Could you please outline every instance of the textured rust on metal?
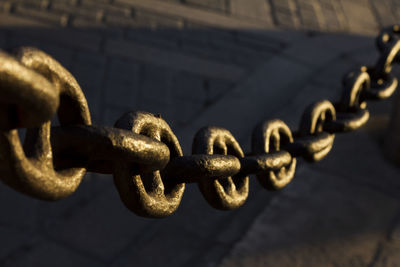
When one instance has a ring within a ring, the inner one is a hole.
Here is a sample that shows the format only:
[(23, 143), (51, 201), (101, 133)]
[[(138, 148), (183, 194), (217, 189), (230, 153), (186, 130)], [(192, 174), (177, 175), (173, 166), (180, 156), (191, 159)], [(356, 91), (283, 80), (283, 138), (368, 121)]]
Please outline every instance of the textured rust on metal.
[(0, 129), (5, 130), (9, 130), (14, 128), (27, 127), (33, 127), (51, 119), (58, 108), (59, 102), (59, 89), (50, 82), (44, 77), (20, 62), (15, 58), (5, 53), (0, 51), (0, 104)]
[(141, 165), (140, 173), (155, 171), (164, 168), (169, 160), (169, 149), (165, 144), (154, 139), (126, 130), (111, 127), (99, 126), (93, 126), (75, 125), (73, 126), (53, 127), (51, 131), (52, 139), (52, 143), (56, 160), (55, 165), (60, 168), (68, 166), (85, 167), (88, 171), (109, 174), (113, 174), (113, 165), (115, 161), (136, 163)]
[(293, 143), (289, 143), (286, 147), (294, 156), (301, 156), (306, 160), (310, 162), (316, 162), (322, 160), (331, 150), (334, 140), (335, 135), (324, 131), (324, 125), (329, 122), (336, 120), (336, 112), (332, 103), (327, 100), (322, 100), (309, 105), (305, 110), (303, 114), (298, 132), (295, 135), (295, 139)]
[[(20, 140), (17, 130), (2, 131), (0, 134), (0, 179), (14, 189), (29, 195), (33, 197), (45, 200), (56, 200), (61, 199), (75, 192), (81, 181), (86, 171), (84, 168), (72, 168), (55, 169), (53, 163), (53, 154), (50, 140), (51, 126), (51, 122), (47, 121), (34, 128), (29, 128), (26, 133), (26, 136), (23, 149)], [(78, 84), (69, 72), (62, 67), (57, 61), (41, 51), (31, 48), (22, 48), (18, 53), (17, 59), (27, 68), (31, 69), (50, 81), (57, 93), (60, 92), (60, 98), (67, 97), (69, 101), (60, 101), (59, 114), (63, 110), (63, 114), (60, 118), (60, 125), (77, 124), (90, 124), (90, 115), (86, 100)]]
[[(249, 184), (249, 177), (240, 173), (233, 176), (221, 176), (214, 180), (204, 179), (199, 179), (198, 182), (199, 189), (210, 205), (217, 209), (226, 210), (234, 209), (244, 204), (248, 196)], [(240, 146), (231, 133), (227, 130), (222, 128), (209, 126), (211, 127), (204, 127), (197, 132), (194, 139), (192, 149), (193, 154), (206, 154), (211, 155), (215, 154), (232, 155), (240, 159), (244, 157), (244, 154)]]
[(366, 93), (370, 88), (370, 77), (368, 73), (366, 67), (362, 66), (359, 70), (348, 73), (343, 80), (344, 91), (343, 89), (341, 100), (335, 104), (337, 114), (336, 115), (336, 120), (330, 120), (324, 124), (324, 130), (330, 133), (345, 132), (353, 131), (365, 125), (369, 118), (369, 113), (366, 109)]
[(242, 161), (248, 163), (245, 165), (253, 165), (255, 169), (250, 169), (247, 173), (256, 173), (258, 180), (263, 187), (269, 190), (277, 190), (281, 189), (291, 182), (295, 174), (296, 162), (296, 158), (292, 157), (289, 152), (281, 150), (281, 147), (287, 144), (293, 143), (292, 133), (289, 127), (281, 120), (271, 120), (257, 125), (253, 131), (252, 138), (252, 153), (256, 156), (247, 157)]
[(220, 177), (227, 177), (235, 175), (240, 172), (241, 166), (240, 162), (237, 157), (229, 155), (210, 155), (198, 154), (200, 155), (195, 155), (172, 158), (163, 172), (169, 177), (175, 177), (179, 182), (190, 183), (194, 183), (201, 179), (209, 180), (212, 181)]
[[(179, 205), (185, 189), (185, 183), (176, 183), (176, 179), (165, 177), (159, 170), (149, 173), (140, 173), (141, 164), (134, 164), (130, 162), (124, 162), (116, 161), (114, 164), (114, 181), (120, 195), (121, 199), (130, 210), (139, 215), (147, 217), (163, 217), (171, 215), (177, 209)], [(170, 159), (183, 156), (182, 150), (176, 137), (166, 122), (159, 116), (144, 112), (137, 112), (135, 113), (126, 113), (115, 123), (115, 127), (123, 129), (129, 130), (135, 133), (144, 135), (162, 142), (166, 144), (170, 151)]]

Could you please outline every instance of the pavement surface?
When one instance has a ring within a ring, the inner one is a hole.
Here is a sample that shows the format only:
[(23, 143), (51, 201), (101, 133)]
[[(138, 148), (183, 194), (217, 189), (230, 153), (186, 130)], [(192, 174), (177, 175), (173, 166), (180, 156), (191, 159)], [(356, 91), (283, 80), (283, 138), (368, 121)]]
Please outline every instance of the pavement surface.
[[(229, 129), (245, 151), (250, 151), (250, 138), (253, 127), (260, 121), (276, 118), (284, 120), (293, 130), (297, 129), (302, 112), (308, 104), (321, 99), (337, 100), (340, 95), (342, 74), (365, 64), (374, 64), (378, 56), (374, 38), (381, 27), (400, 21), (400, 2), (393, 0), (250, 0), (166, 0), (162, 1), (150, 0), (0, 0), (0, 47), (9, 51), (18, 46), (34, 46), (42, 49), (60, 61), (78, 80), (88, 100), (94, 124), (111, 126), (126, 111), (142, 110), (161, 114), (176, 134), (185, 153), (189, 155), (193, 137), (198, 129), (207, 125), (215, 125)], [(40, 201), (24, 196), (0, 184), (0, 236), (3, 240), (0, 249), (0, 266), (291, 266), (400, 266), (400, 169), (384, 159), (382, 152), (392, 100), (370, 104), (371, 120), (361, 131), (337, 136), (331, 153), (322, 161), (313, 165), (300, 161), (293, 182), (284, 190), (277, 192), (264, 191), (252, 176), (249, 197), (244, 206), (229, 212), (218, 211), (208, 205), (195, 185), (188, 185), (178, 211), (170, 217), (159, 220), (138, 217), (125, 208), (109, 175), (87, 174), (76, 193), (64, 200), (52, 203)]]

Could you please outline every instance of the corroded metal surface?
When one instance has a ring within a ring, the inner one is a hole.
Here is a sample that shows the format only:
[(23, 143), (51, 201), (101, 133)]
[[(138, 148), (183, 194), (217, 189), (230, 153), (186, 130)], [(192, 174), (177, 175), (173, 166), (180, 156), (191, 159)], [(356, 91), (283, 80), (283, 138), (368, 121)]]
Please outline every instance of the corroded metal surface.
[(310, 105), (305, 109), (300, 124), (299, 130), (295, 135), (295, 140), (293, 143), (289, 143), (286, 147), (292, 154), (296, 156), (301, 155), (306, 160), (310, 162), (316, 162), (322, 160), (331, 150), (334, 140), (334, 134), (331, 134), (324, 131), (324, 125), (329, 122), (336, 120), (336, 112), (332, 103), (327, 100), (323, 100)]
[(292, 133), (287, 125), (282, 120), (273, 120), (257, 125), (253, 131), (252, 140), (252, 153), (259, 156), (247, 157), (245, 160), (249, 161), (251, 159), (257, 162), (256, 168), (250, 173), (257, 173), (257, 178), (261, 185), (267, 189), (272, 190), (279, 190), (286, 186), (294, 177), (296, 165), (296, 158), (292, 157), (289, 152), (280, 150), (282, 146), (293, 142)]
[[(164, 217), (173, 213), (179, 206), (185, 188), (185, 184), (176, 182), (176, 179), (170, 178), (167, 179), (159, 170), (149, 173), (141, 173), (142, 164), (134, 164), (130, 162), (122, 162), (118, 161), (114, 163), (114, 182), (120, 194), (121, 199), (128, 208), (139, 215), (149, 217)], [(145, 112), (138, 112), (134, 113), (126, 113), (115, 123), (115, 127), (128, 130), (138, 134), (142, 134), (149, 137), (165, 143), (169, 149), (171, 159), (182, 156), (183, 154), (181, 148), (177, 139), (168, 125), (161, 117)], [(142, 144), (146, 146), (149, 144)]]
[[(0, 132), (0, 177), (2, 181), (17, 190), (36, 198), (48, 200), (54, 200), (61, 199), (75, 192), (81, 181), (86, 171), (84, 168), (73, 168), (55, 169), (53, 163), (53, 156), (50, 138), (51, 122), (47, 121), (34, 128), (29, 128), (26, 133), (26, 136), (23, 149), (16, 129)], [(18, 51), (17, 57), (23, 66), (34, 71), (39, 75), (43, 75), (41, 79), (47, 79), (57, 93), (59, 92), (60, 96), (59, 117), (61, 125), (76, 124), (84, 124), (88, 125), (91, 123), (89, 111), (86, 100), (78, 84), (69, 72), (62, 67), (57, 61), (41, 51), (31, 48), (23, 48)]]
[[(217, 209), (226, 210), (234, 209), (244, 204), (248, 196), (249, 184), (248, 177), (241, 173), (231, 176), (223, 176), (213, 180), (202, 179), (198, 180), (198, 185), (200, 190), (210, 205)], [(215, 154), (232, 155), (238, 158), (243, 158), (244, 154), (237, 141), (228, 130), (217, 127), (206, 127), (199, 130), (195, 135), (192, 148), (193, 154), (206, 154), (211, 155)]]
[(88, 171), (109, 174), (113, 174), (113, 161), (133, 162), (142, 165), (142, 172), (156, 171), (165, 167), (169, 160), (169, 149), (165, 144), (148, 137), (126, 130), (111, 127), (97, 126), (73, 125), (75, 126), (53, 127), (51, 131), (53, 148), (56, 158), (55, 163), (60, 169), (66, 166), (85, 167)]
[(216, 154), (212, 155), (199, 154), (199, 155), (177, 157), (171, 160), (164, 171), (169, 177), (177, 177), (181, 182), (190, 183), (194, 183), (201, 179), (211, 182), (220, 177), (229, 177), (237, 174), (241, 169), (241, 165), (239, 160), (237, 157), (229, 155), (220, 155)]
[(55, 86), (40, 74), (26, 66), (13, 57), (3, 52), (0, 52), (0, 77), (0, 129), (4, 130), (23, 127), (33, 127), (51, 119), (58, 108), (59, 102), (59, 88)]
[[(176, 136), (161, 116), (144, 112), (126, 113), (116, 122), (115, 127), (92, 126), (87, 102), (75, 78), (55, 60), (43, 52), (33, 48), (22, 48), (12, 55), (0, 51), (0, 180), (20, 192), (44, 200), (56, 200), (66, 197), (75, 191), (86, 171), (113, 174), (115, 184), (125, 206), (138, 215), (153, 218), (169, 216), (178, 208), (185, 189), (185, 183), (197, 183), (201, 192), (209, 204), (215, 208), (225, 210), (238, 208), (246, 201), (249, 191), (249, 175), (255, 174), (263, 187), (269, 190), (279, 190), (288, 185), (294, 177), (298, 157), (310, 162), (322, 160), (331, 150), (336, 134), (357, 130), (369, 120), (369, 113), (366, 104), (368, 100), (378, 100), (390, 97), (398, 86), (398, 81), (391, 73), (393, 63), (399, 62), (400, 40), (398, 36), (400, 27), (395, 25), (384, 29), (376, 41), (381, 55), (374, 66), (362, 66), (344, 76), (342, 97), (334, 104), (327, 100), (315, 102), (305, 109), (299, 127), (293, 134), (287, 125), (280, 120), (263, 121), (253, 129), (251, 154), (245, 155), (237, 141), (228, 130), (217, 127), (204, 127), (195, 134), (192, 150), (193, 155), (184, 156)], [(400, 104), (398, 97), (391, 123), (392, 130), (387, 139), (386, 148), (388, 156), (399, 162), (400, 140), (399, 136)], [(25, 142), (21, 144), (17, 128), (27, 127)], [(51, 127), (50, 120), (57, 113), (61, 126)]]

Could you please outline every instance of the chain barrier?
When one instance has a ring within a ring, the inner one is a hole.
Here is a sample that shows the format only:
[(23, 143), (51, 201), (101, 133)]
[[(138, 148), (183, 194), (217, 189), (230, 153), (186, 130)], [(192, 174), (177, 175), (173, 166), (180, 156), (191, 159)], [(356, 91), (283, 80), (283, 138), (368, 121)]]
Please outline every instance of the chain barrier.
[[(362, 66), (344, 76), (342, 98), (336, 103), (324, 100), (313, 103), (304, 110), (298, 130), (294, 132), (282, 121), (277, 119), (263, 122), (255, 127), (252, 134), (251, 154), (245, 155), (237, 141), (228, 130), (216, 127), (206, 127), (199, 130), (194, 138), (191, 156), (184, 156), (178, 140), (169, 126), (160, 116), (144, 112), (126, 113), (115, 123), (114, 127), (92, 126), (88, 105), (80, 87), (72, 75), (50, 56), (35, 48), (21, 48), (11, 55), (0, 51), (0, 179), (15, 190), (41, 200), (56, 200), (64, 198), (76, 191), (86, 171), (99, 173), (112, 174), (122, 202), (135, 214), (147, 217), (163, 217), (171, 215), (179, 206), (185, 189), (185, 184), (196, 183), (207, 202), (216, 209), (227, 210), (235, 209), (243, 205), (249, 194), (249, 174), (255, 174), (260, 184), (267, 190), (280, 190), (290, 183), (294, 177), (297, 161), (300, 157), (309, 162), (319, 162), (331, 151), (336, 134), (357, 130), (365, 124), (369, 118), (366, 101), (385, 99), (391, 96), (397, 87), (398, 81), (391, 73), (393, 63), (400, 62), (400, 26), (396, 25), (383, 29), (377, 38), (377, 47), (381, 54), (374, 66)], [(26, 137), (22, 146), (18, 133), (18, 128), (27, 128)], [(51, 118), (57, 113), (60, 124), (56, 127), (51, 127)]]

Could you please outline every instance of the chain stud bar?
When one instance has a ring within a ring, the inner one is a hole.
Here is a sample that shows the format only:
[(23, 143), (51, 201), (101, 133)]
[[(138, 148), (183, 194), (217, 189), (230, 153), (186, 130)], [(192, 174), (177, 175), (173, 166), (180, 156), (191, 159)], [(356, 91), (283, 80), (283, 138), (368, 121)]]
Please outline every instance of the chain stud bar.
[(148, 137), (134, 133), (130, 131), (111, 127), (97, 126), (87, 126), (79, 125), (77, 126), (53, 127), (51, 131), (52, 143), (56, 157), (55, 165), (62, 168), (67, 166), (84, 167), (93, 172), (109, 174), (113, 174), (113, 164), (115, 161), (136, 163), (143, 167), (139, 170), (142, 173), (150, 172), (163, 169), (169, 160), (169, 149), (165, 144)]
[(239, 173), (241, 166), (239, 159), (237, 157), (230, 155), (220, 155), (216, 154), (212, 155), (196, 155), (177, 157), (171, 160), (163, 172), (166, 173), (166, 177), (176, 177), (180, 183), (194, 183), (199, 181), (199, 179), (208, 179), (212, 181), (221, 177), (228, 177), (233, 176)]

